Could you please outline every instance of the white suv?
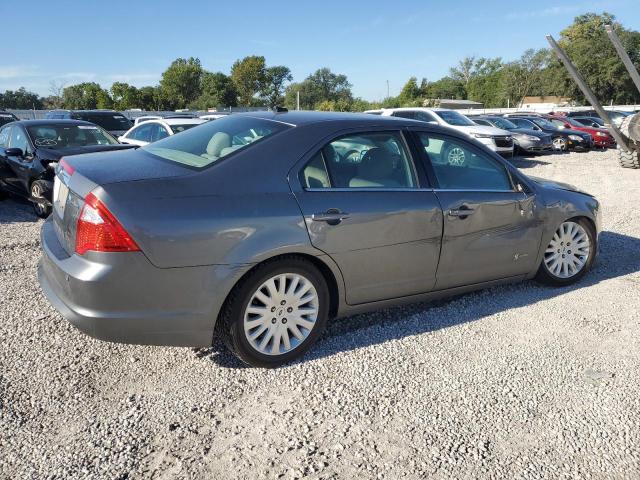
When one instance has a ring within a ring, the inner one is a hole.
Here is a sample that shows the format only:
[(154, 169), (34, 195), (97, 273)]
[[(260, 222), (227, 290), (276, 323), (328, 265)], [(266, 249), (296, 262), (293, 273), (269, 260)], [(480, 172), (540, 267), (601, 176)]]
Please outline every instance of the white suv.
[(392, 108), (366, 111), (365, 113), (406, 118), (422, 121), (452, 128), (464, 133), (478, 141), (497, 153), (506, 158), (512, 158), (514, 150), (514, 143), (510, 132), (493, 127), (477, 125), (467, 117), (456, 111), (447, 109), (414, 107), (415, 108)]
[(138, 123), (124, 134), (117, 139), (122, 143), (143, 146), (161, 139), (178, 133), (201, 124), (207, 121), (199, 118), (168, 118), (146, 119)]

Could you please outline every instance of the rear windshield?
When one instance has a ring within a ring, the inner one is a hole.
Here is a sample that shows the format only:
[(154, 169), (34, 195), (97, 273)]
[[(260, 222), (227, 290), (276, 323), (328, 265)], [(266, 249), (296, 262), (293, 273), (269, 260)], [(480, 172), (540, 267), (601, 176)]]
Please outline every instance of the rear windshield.
[(132, 125), (130, 121), (124, 115), (116, 113), (93, 114), (91, 113), (74, 113), (71, 118), (87, 121), (96, 124), (109, 131), (115, 131), (128, 130)]
[(100, 145), (113, 145), (118, 143), (117, 140), (110, 135), (101, 128), (93, 125), (39, 125), (26, 127), (35, 147), (58, 149), (73, 147), (89, 146)]
[(165, 159), (190, 166), (200, 168), (205, 167), (234, 152), (245, 149), (258, 142), (290, 127), (282, 123), (245, 116), (230, 116), (215, 121), (202, 124), (179, 135), (171, 136), (141, 148), (146, 151)]
[(174, 124), (170, 125), (170, 127), (174, 134), (179, 133), (199, 125), (200, 124), (194, 123), (190, 123), (188, 124)]

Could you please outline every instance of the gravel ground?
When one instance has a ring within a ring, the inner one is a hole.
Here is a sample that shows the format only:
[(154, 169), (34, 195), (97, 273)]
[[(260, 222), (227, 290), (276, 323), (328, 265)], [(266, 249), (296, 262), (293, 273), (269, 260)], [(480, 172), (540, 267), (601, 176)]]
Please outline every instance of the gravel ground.
[(302, 361), (278, 370), (245, 369), (218, 344), (207, 350), (115, 345), (94, 340), (77, 332), (48, 305), (36, 282), (40, 225), (26, 204), (8, 199), (0, 205), (0, 479), (47, 478), (247, 478), (427, 478), (640, 478), (640, 189), (640, 171), (621, 170), (612, 151), (547, 156), (515, 161), (520, 168), (534, 175), (570, 182), (598, 196), (603, 205), (604, 223), (599, 261), (588, 277), (575, 287), (553, 289), (529, 283), (497, 288), (438, 303), (392, 309), (333, 322), (322, 340)]

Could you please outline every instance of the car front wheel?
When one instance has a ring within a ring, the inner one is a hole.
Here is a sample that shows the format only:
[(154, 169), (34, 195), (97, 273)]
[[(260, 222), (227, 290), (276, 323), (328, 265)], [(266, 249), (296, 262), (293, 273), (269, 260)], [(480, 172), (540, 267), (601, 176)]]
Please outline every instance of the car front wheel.
[(563, 152), (567, 150), (568, 148), (568, 144), (566, 139), (562, 137), (555, 137), (552, 142), (554, 150)]
[(47, 188), (39, 181), (34, 181), (31, 185), (30, 192), (34, 210), (37, 216), (41, 218), (47, 218), (51, 212), (51, 207), (44, 203), (40, 202), (45, 201), (44, 194)]
[(300, 356), (311, 347), (321, 334), (326, 324), (328, 313), (329, 295), (327, 285), (322, 275), (314, 265), (300, 257), (293, 257), (261, 265), (232, 292), (223, 311), (221, 329), (222, 336), (226, 344), (233, 353), (245, 363), (252, 366), (270, 368), (282, 365)]
[(596, 247), (595, 234), (592, 227), (585, 219), (572, 219), (564, 222), (559, 226), (547, 247), (537, 275), (538, 280), (544, 283), (556, 286), (570, 285), (583, 277), (591, 266), (595, 255)]

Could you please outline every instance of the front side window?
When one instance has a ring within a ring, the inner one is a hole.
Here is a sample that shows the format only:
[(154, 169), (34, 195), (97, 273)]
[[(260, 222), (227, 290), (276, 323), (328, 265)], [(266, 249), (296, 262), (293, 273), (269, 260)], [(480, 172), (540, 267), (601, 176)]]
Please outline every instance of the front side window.
[(8, 148), (9, 146), (9, 140), (12, 127), (13, 126), (7, 126), (9, 127), (2, 128), (0, 131), (0, 148)]
[(25, 131), (20, 127), (15, 127), (11, 129), (10, 140), (10, 148), (20, 148), (26, 156), (30, 153), (29, 145)]
[(431, 164), (440, 189), (463, 190), (482, 190), (499, 191), (512, 190), (512, 185), (506, 168), (499, 162), (483, 152), (474, 148), (465, 142), (449, 138), (441, 137), (419, 131), (418, 136)]
[(100, 127), (93, 125), (44, 124), (26, 127), (35, 146), (43, 148), (56, 149), (71, 147), (75, 147), (99, 145), (113, 145), (118, 143), (115, 139)]
[(415, 188), (417, 184), (415, 172), (401, 134), (397, 132), (373, 132), (355, 134), (341, 137), (329, 143), (314, 156), (302, 171), (301, 180), (305, 188)]
[(135, 140), (147, 142), (151, 141), (152, 132), (153, 132), (155, 124), (146, 123), (130, 132), (128, 138)]
[(292, 127), (284, 123), (242, 115), (232, 115), (215, 121), (202, 124), (197, 128), (190, 129), (178, 135), (174, 135), (145, 146), (143, 150), (161, 158), (197, 168), (204, 168), (237, 151), (244, 150), (269, 137)]
[(565, 128), (565, 122), (562, 121), (557, 119), (552, 119), (550, 122), (554, 125), (559, 128)]

